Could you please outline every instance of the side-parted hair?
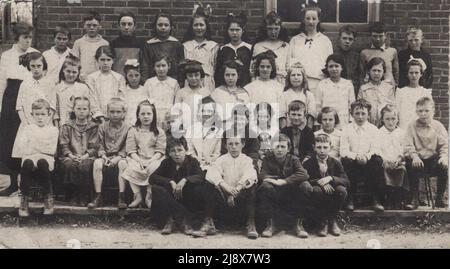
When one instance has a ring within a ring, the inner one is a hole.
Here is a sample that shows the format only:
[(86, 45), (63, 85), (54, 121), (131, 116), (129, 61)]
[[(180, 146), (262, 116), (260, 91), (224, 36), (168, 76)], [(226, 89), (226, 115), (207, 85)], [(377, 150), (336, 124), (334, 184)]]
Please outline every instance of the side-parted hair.
[(323, 107), (320, 112), (317, 118), (318, 123), (322, 124), (322, 120), (323, 114), (328, 113), (333, 113), (335, 121), (335, 125), (338, 125), (340, 122), (339, 116), (336, 110), (337, 109), (335, 109), (331, 107)]
[(94, 20), (94, 19), (98, 21), (99, 23), (101, 22), (101, 18), (100, 14), (96, 11), (89, 11), (87, 15), (83, 17), (83, 23), (85, 23), (87, 21)]
[(189, 150), (186, 138), (183, 136), (177, 138), (170, 136), (167, 139), (166, 151), (166, 155), (169, 155), (170, 150), (177, 146), (182, 146), (186, 152), (187, 151)]
[(43, 109), (43, 108), (47, 110), (49, 112), (51, 110), (50, 103), (46, 100), (41, 98), (39, 99), (38, 99), (32, 103), (32, 110)]
[(130, 17), (132, 18), (135, 25), (136, 25), (136, 16), (134, 15), (135, 14), (129, 11), (127, 11), (125, 12), (120, 13), (118, 19), (118, 23), (120, 24), (121, 19), (124, 17)]
[(20, 36), (23, 35), (32, 35), (34, 30), (34, 27), (26, 23), (22, 22), (18, 22), (12, 29), (14, 40), (16, 42), (18, 41)]
[(382, 75), (382, 80), (384, 80), (384, 75), (386, 72), (386, 64), (384, 60), (380, 57), (374, 57), (366, 64), (366, 68), (370, 79), (370, 68), (371, 70), (373, 66), (381, 64), (383, 68), (384, 72), (383, 77)]
[(309, 91), (309, 87), (307, 78), (306, 73), (306, 71), (300, 62), (296, 62), (298, 63), (295, 63), (288, 69), (285, 82), (285, 86), (284, 91), (286, 91), (293, 87), (291, 81), (290, 82), (290, 77), (294, 69), (299, 69), (302, 74), (303, 78), (302, 84), (301, 86), (305, 95), (306, 95), (306, 92)]
[(342, 55), (338, 54), (332, 54), (328, 56), (326, 60), (325, 67), (322, 71), (326, 76), (326, 77), (330, 77), (330, 75), (328, 71), (328, 65), (330, 61), (333, 61), (341, 65), (342, 66), (341, 77), (346, 79), (347, 77), (345, 61), (345, 59)]
[(274, 143), (282, 142), (286, 141), (288, 145), (289, 150), (290, 149), (292, 144), (290, 138), (286, 135), (281, 133), (277, 135), (272, 139), (272, 147)]
[(386, 33), (386, 27), (384, 23), (382, 22), (375, 22), (371, 24), (369, 28), (369, 33)]
[(108, 45), (106, 45), (99, 47), (96, 51), (95, 55), (95, 59), (97, 60), (102, 56), (100, 55), (104, 54), (113, 59), (117, 58), (116, 57), (115, 51)]
[(369, 114), (370, 114), (371, 108), (372, 110), (372, 105), (366, 99), (360, 98), (353, 102), (352, 102), (350, 106), (351, 110), (351, 113), (352, 115), (355, 109), (367, 109)]
[(66, 23), (59, 23), (55, 28), (53, 35), (54, 39), (58, 33), (62, 34), (67, 35), (68, 39), (71, 40), (71, 32), (69, 28)]
[(29, 71), (31, 71), (30, 64), (33, 59), (33, 61), (35, 60), (42, 59), (43, 67), (43, 69), (44, 71), (48, 69), (48, 65), (46, 60), (44, 56), (39, 52), (31, 52), (26, 54), (26, 66)]
[(357, 36), (357, 32), (353, 26), (349, 25), (345, 25), (341, 27), (339, 31), (339, 37), (343, 36), (342, 35), (342, 33), (351, 34), (352, 34), (355, 39)]
[(122, 98), (118, 97), (113, 97), (108, 101), (107, 106), (107, 111), (109, 111), (110, 107), (110, 106), (115, 105), (120, 105), (125, 113), (126, 111), (127, 113), (127, 105), (125, 101)]
[(155, 136), (159, 135), (159, 132), (157, 126), (157, 117), (155, 105), (153, 104), (148, 100), (144, 100), (138, 104), (136, 112), (136, 120), (137, 118), (135, 125), (137, 127), (141, 127), (142, 125), (142, 123), (139, 117), (139, 115), (142, 106), (150, 106), (152, 110), (153, 116), (152, 123), (151, 121), (150, 128), (150, 132), (153, 132)]
[(292, 111), (304, 111), (302, 112), (306, 113), (307, 108), (305, 103), (299, 100), (295, 100), (291, 102), (290, 103), (288, 107), (288, 113)]
[(318, 134), (317, 136), (316, 134), (314, 141), (314, 145), (318, 143), (329, 143), (331, 146), (331, 140), (329, 136), (330, 135), (324, 134)]
[(256, 60), (254, 66), (255, 72), (254, 70), (256, 78), (257, 77), (260, 75), (259, 70), (259, 66), (263, 60), (268, 60), (270, 63), (272, 67), (271, 73), (270, 75), (270, 79), (274, 79), (276, 76), (277, 71), (275, 59), (276, 56), (274, 52), (270, 50), (269, 51), (263, 52), (259, 54), (256, 56)]
[(60, 70), (59, 75), (59, 82), (64, 81), (65, 79), (64, 70), (69, 66), (77, 67), (78, 71), (78, 76), (77, 74), (76, 82), (80, 82), (79, 76), (81, 71), (81, 64), (80, 59), (72, 54), (69, 54), (66, 58)]
[(416, 102), (416, 107), (421, 106), (428, 104), (431, 104), (434, 109), (435, 104), (433, 99), (429, 97), (426, 96), (421, 98)]
[(278, 39), (285, 42), (289, 42), (289, 35), (287, 29), (282, 26), (282, 22), (281, 18), (277, 13), (276, 11), (270, 11), (265, 17), (262, 24), (261, 25), (258, 30), (257, 38), (256, 38), (254, 43), (256, 44), (256, 43), (264, 41), (268, 39), (267, 30), (267, 26), (270, 25), (275, 25), (280, 26), (280, 31), (278, 37)]

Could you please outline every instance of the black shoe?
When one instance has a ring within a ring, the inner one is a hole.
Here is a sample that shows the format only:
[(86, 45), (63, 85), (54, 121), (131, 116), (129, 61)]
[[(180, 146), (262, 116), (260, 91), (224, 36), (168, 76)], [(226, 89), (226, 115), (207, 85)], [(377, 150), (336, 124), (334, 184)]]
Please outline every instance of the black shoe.
[(125, 209), (127, 208), (127, 204), (125, 202), (124, 194), (123, 192), (119, 192), (118, 204), (118, 208), (121, 209)]
[(318, 236), (321, 237), (326, 237), (328, 233), (328, 223), (325, 221), (320, 224), (320, 227), (317, 233)]
[(303, 225), (303, 220), (300, 218), (298, 218), (296, 222), (297, 222), (296, 225), (295, 232), (297, 237), (302, 238), (306, 238), (310, 235), (304, 230)]
[(336, 236), (340, 236), (341, 232), (341, 230), (338, 225), (335, 218), (332, 218), (328, 220), (328, 231), (331, 235)]
[(262, 233), (261, 236), (264, 237), (269, 238), (273, 236), (273, 229), (274, 231), (273, 224), (273, 219), (269, 219), (267, 222), (266, 227)]
[(91, 209), (93, 209), (101, 206), (102, 204), (102, 197), (101, 193), (97, 193), (95, 198), (92, 202), (88, 204), (88, 208)]
[(435, 203), (435, 207), (438, 208), (447, 208), (448, 206), (443, 196), (440, 196), (436, 197)]
[(161, 234), (166, 235), (167, 235), (171, 234), (173, 230), (174, 220), (172, 217), (170, 217), (164, 227), (162, 231), (161, 230)]
[(255, 224), (254, 221), (249, 221), (247, 225), (247, 238), (252, 239), (257, 239), (259, 235), (258, 234), (256, 230)]
[(372, 210), (376, 212), (384, 212), (384, 208), (381, 204), (377, 198), (374, 198), (373, 204), (372, 206)]

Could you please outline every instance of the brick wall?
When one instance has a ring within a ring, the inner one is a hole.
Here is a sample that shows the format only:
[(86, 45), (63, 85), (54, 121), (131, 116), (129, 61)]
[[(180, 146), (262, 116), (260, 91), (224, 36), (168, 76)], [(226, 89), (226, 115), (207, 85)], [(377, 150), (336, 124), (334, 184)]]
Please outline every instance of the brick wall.
[[(173, 34), (177, 38), (181, 39), (187, 26), (192, 10), (194, 1), (176, 0), (81, 0), (82, 4), (68, 4), (66, 0), (38, 0), (37, 21), (38, 28), (37, 47), (41, 49), (48, 48), (52, 42), (52, 30), (57, 23), (64, 21), (71, 27), (74, 35), (73, 41), (82, 34), (82, 17), (88, 10), (96, 9), (103, 17), (103, 29), (101, 34), (109, 40), (117, 35), (117, 15), (121, 12), (127, 10), (137, 15), (138, 25), (138, 36), (148, 38), (151, 21), (159, 9), (169, 9), (174, 17), (175, 23)], [(432, 54), (434, 73), (433, 95), (437, 104), (436, 116), (448, 127), (449, 111), (448, 99), (449, 41), (449, 16), (450, 5), (448, 0), (411, 0), (407, 1), (399, 0), (382, 0), (380, 17), (388, 26), (391, 45), (399, 50), (405, 48), (405, 33), (408, 26), (417, 25), (421, 27), (425, 33), (424, 47)], [(239, 12), (244, 9), (249, 17), (248, 32), (250, 38), (254, 37), (257, 28), (264, 14), (264, 0), (204, 0), (203, 2), (211, 5), (213, 9), (213, 15), (211, 22), (214, 40), (221, 43), (224, 29), (224, 18), (228, 11)], [(367, 39), (368, 33), (360, 33), (357, 43), (358, 49), (367, 46)], [(335, 31), (326, 33), (334, 41), (338, 35)]]

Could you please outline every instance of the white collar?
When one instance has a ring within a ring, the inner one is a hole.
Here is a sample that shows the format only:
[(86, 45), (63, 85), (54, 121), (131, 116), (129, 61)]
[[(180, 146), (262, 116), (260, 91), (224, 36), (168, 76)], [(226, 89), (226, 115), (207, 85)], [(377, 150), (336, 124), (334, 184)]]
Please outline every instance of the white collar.
[(152, 38), (146, 42), (149, 44), (152, 44), (159, 43), (167, 41), (173, 41), (178, 42), (178, 39), (174, 38), (173, 36), (169, 36), (168, 39), (164, 40), (166, 41), (161, 41), (160, 39), (156, 37)]
[(353, 129), (355, 130), (362, 129), (364, 131), (368, 130), (369, 124), (367, 120), (362, 126), (359, 125), (355, 122), (352, 123)]
[(249, 48), (247, 49), (251, 50), (252, 46), (249, 44), (243, 41), (236, 47), (234, 46), (230, 43), (225, 44), (223, 47), (228, 47), (234, 50), (235, 51), (237, 51), (239, 48), (244, 47)]
[(379, 48), (375, 48), (375, 47), (372, 43), (371, 48), (372, 49), (379, 50), (383, 51), (383, 52), (387, 49), (386, 44), (384, 44)]

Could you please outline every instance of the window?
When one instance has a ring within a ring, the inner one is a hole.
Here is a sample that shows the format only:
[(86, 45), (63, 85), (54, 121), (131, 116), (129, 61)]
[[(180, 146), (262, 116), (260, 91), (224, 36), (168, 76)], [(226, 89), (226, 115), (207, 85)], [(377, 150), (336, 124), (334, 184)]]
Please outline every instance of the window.
[(301, 10), (307, 5), (316, 2), (322, 11), (322, 26), (325, 28), (333, 26), (337, 24), (345, 24), (366, 25), (372, 22), (379, 20), (380, 0), (266, 0), (266, 11), (276, 10), (287, 26), (292, 25), (298, 25), (303, 19), (301, 16)]

